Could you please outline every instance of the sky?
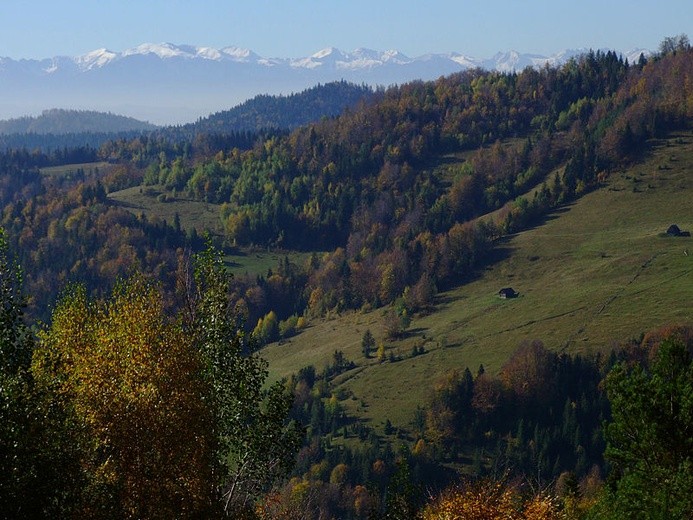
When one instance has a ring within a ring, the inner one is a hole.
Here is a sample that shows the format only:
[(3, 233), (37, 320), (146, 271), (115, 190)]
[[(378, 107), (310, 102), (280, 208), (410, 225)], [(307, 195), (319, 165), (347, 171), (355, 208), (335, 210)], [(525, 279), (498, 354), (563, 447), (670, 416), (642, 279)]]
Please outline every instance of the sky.
[(411, 57), (432, 53), (458, 52), (477, 58), (487, 58), (500, 51), (514, 50), (547, 55), (566, 49), (587, 48), (608, 48), (626, 52), (638, 48), (656, 50), (663, 37), (686, 33), (693, 39), (693, 0), (407, 0), (389, 1), (367, 0), (86, 0), (0, 0), (0, 56), (15, 58), (46, 58), (59, 55), (76, 56), (103, 47), (117, 52), (145, 43), (171, 43), (216, 47), (236, 46), (250, 49), (265, 57), (303, 57), (330, 46), (346, 51), (362, 47), (378, 50), (396, 49)]

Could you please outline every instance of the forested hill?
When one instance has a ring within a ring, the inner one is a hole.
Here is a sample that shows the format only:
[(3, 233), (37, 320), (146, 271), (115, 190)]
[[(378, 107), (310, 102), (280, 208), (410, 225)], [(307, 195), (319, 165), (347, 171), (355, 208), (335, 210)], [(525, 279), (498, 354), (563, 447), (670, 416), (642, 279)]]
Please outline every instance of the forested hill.
[(187, 135), (225, 133), (244, 131), (257, 131), (265, 129), (292, 129), (319, 120), (324, 117), (337, 116), (346, 108), (356, 106), (359, 102), (371, 99), (375, 92), (367, 86), (340, 81), (317, 85), (301, 92), (288, 95), (259, 95), (231, 109), (215, 113), (194, 123), (180, 127), (180, 131)]
[(0, 121), (0, 134), (52, 134), (57, 135), (87, 133), (112, 133), (153, 130), (158, 128), (154, 125), (129, 117), (108, 113), (94, 111), (80, 110), (51, 109), (43, 111), (40, 116), (32, 117), (24, 117)]
[[(296, 248), (345, 246), (351, 240), (355, 253), (363, 248), (373, 256), (423, 232), (447, 233), (455, 226), (497, 209), (546, 179), (549, 172), (564, 163), (553, 198), (566, 200), (591, 188), (605, 171), (637, 155), (648, 138), (687, 122), (687, 101), (681, 72), (690, 67), (690, 50), (631, 67), (614, 53), (591, 53), (558, 69), (526, 70), (520, 74), (469, 71), (430, 82), (416, 82), (387, 90), (379, 101), (335, 118), (299, 128), (286, 137), (266, 140), (246, 154), (211, 158), (194, 163), (151, 164), (145, 182), (182, 190), (209, 201), (227, 204), (224, 217), (230, 238), (238, 243), (273, 244)], [(368, 237), (381, 236), (370, 247)], [(514, 146), (502, 144), (510, 138)]]
[(151, 132), (159, 127), (130, 117), (108, 113), (82, 110), (50, 109), (35, 117), (24, 117), (0, 121), (0, 149), (4, 150), (24, 148), (30, 150), (38, 149), (47, 152), (63, 149), (89, 148), (96, 149), (109, 140), (130, 140), (139, 136), (144, 132)]
[(591, 52), (559, 68), (527, 69), (518, 75), (473, 70), (428, 82), (416, 82), (388, 89), (373, 103), (297, 129), (285, 136), (270, 137), (257, 142), (250, 151), (226, 150), (188, 158), (148, 154), (149, 143), (130, 143), (127, 153), (147, 164), (142, 183), (159, 186), (171, 195), (220, 204), (226, 240), (234, 244), (333, 252), (313, 260), (307, 272), (286, 282), (302, 286), (267, 300), (239, 297), (239, 305), (249, 308), (249, 324), (273, 309), (281, 319), (306, 310), (314, 314), (366, 305), (379, 306), (396, 300), (407, 290), (429, 294), (432, 286), (441, 289), (467, 280), (486, 261), (498, 237), (526, 228), (549, 211), (602, 185), (612, 170), (634, 160), (646, 151), (649, 139), (689, 125), (693, 111), (685, 85), (693, 73), (693, 52), (687, 47), (631, 65), (614, 53)]

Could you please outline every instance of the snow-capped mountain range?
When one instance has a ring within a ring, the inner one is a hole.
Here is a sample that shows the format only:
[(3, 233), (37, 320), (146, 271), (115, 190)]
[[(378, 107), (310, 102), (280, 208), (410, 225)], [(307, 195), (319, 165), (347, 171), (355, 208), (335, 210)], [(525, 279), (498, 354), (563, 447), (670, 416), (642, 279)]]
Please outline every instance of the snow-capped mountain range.
[[(257, 94), (286, 94), (302, 90), (316, 84), (342, 79), (353, 82), (387, 86), (417, 79), (427, 80), (475, 67), (506, 72), (523, 70), (527, 66), (561, 65), (574, 56), (584, 53), (586, 49), (568, 50), (549, 56), (519, 53), (515, 51), (504, 52), (487, 59), (480, 59), (457, 53), (431, 54), (411, 58), (396, 50), (382, 51), (360, 48), (348, 53), (335, 48), (326, 48), (306, 57), (292, 58), (265, 58), (249, 50), (231, 46), (219, 49), (201, 46), (146, 43), (121, 52), (99, 49), (77, 57), (57, 57), (39, 60), (16, 60), (0, 57), (0, 119), (34, 114), (48, 108), (67, 108), (109, 111), (161, 124), (174, 124), (188, 122), (217, 111), (227, 109)], [(638, 49), (621, 55), (632, 62), (650, 51)]]

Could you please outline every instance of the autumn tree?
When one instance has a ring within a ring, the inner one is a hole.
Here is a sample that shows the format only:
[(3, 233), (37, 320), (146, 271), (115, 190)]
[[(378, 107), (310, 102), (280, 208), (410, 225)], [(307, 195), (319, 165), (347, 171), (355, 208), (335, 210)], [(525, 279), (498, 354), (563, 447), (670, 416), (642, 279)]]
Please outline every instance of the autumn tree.
[(405, 306), (400, 301), (400, 303), (386, 312), (384, 318), (384, 333), (387, 339), (397, 339), (404, 335), (411, 322), (411, 318)]
[(473, 483), (469, 482), (462, 485), (453, 486), (445, 490), (427, 505), (420, 516), (423, 520), (446, 519), (455, 520), (478, 519), (540, 520), (557, 520), (563, 517), (556, 501), (553, 497), (543, 494), (537, 494), (528, 498), (523, 497), (518, 491), (501, 482), (490, 480)]
[(276, 340), (279, 335), (279, 324), (277, 314), (273, 311), (271, 311), (263, 317), (259, 319), (256, 326), (253, 330), (253, 338), (262, 345)]
[(532, 404), (539, 407), (554, 394), (553, 383), (553, 375), (556, 371), (557, 356), (546, 349), (540, 341), (535, 340), (531, 342), (525, 341), (518, 347), (502, 368), (500, 376), (507, 389), (514, 392), (520, 402), (524, 404)]
[(204, 400), (205, 381), (200, 376), (200, 361), (193, 347), (192, 338), (183, 332), (180, 324), (166, 319), (161, 296), (157, 288), (139, 276), (119, 285), (107, 301), (94, 301), (88, 298), (83, 287), (73, 287), (56, 307), (50, 327), (42, 334), (33, 369), (39, 379), (54, 388), (56, 403), (61, 403), (74, 413), (75, 426), (82, 433), (80, 464), (88, 479), (78, 511), (84, 517), (157, 518), (163, 516), (191, 517), (208, 511), (212, 497), (209, 430), (211, 423), (210, 409)]
[(426, 438), (443, 453), (447, 454), (450, 450), (462, 436), (466, 421), (471, 420), (471, 401), (474, 389), (474, 381), (471, 373), (467, 368), (463, 373), (458, 370), (448, 371), (435, 382), (433, 389), (434, 393), (426, 417)]

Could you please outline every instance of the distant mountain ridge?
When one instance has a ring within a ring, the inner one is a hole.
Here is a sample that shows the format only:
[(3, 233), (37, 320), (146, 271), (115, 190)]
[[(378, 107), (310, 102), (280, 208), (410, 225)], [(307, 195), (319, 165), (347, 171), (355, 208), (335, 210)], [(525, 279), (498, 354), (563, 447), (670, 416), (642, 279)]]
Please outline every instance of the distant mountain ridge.
[[(318, 84), (341, 80), (374, 86), (397, 84), (419, 79), (428, 80), (474, 67), (507, 72), (521, 70), (528, 66), (560, 65), (575, 56), (585, 53), (587, 49), (567, 50), (548, 56), (521, 53), (514, 51), (499, 53), (488, 59), (479, 59), (458, 53), (428, 54), (412, 58), (396, 50), (380, 51), (362, 48), (349, 52), (330, 47), (306, 57), (290, 58), (265, 58), (250, 50), (237, 47), (216, 48), (187, 45), (146, 43), (121, 52), (101, 48), (74, 58), (62, 56), (37, 60), (14, 60), (10, 58), (0, 58), (0, 117), (9, 118), (39, 112), (51, 106), (114, 112), (161, 124), (182, 124), (236, 105), (259, 94), (291, 94)], [(639, 49), (622, 55), (630, 61), (637, 60), (641, 52), (649, 55), (649, 51)]]
[[(44, 64), (49, 61), (50, 65), (43, 68), (44, 73), (53, 74), (62, 69), (69, 69), (74, 66), (83, 71), (106, 67), (120, 61), (139, 56), (155, 56), (162, 59), (203, 60), (214, 62), (251, 63), (267, 67), (287, 66), (296, 69), (315, 69), (320, 67), (347, 70), (370, 69), (388, 64), (404, 65), (435, 60), (448, 60), (465, 69), (479, 67), (491, 70), (511, 71), (530, 66), (554, 65), (563, 63), (572, 57), (588, 52), (587, 48), (564, 50), (549, 56), (511, 51), (497, 53), (491, 58), (479, 59), (454, 52), (426, 54), (412, 58), (396, 50), (379, 51), (365, 48), (358, 48), (349, 53), (333, 47), (322, 49), (307, 57), (289, 58), (265, 58), (250, 50), (232, 46), (219, 49), (188, 45), (160, 44), (146, 43), (121, 52), (114, 52), (104, 48), (95, 50), (83, 55), (72, 58), (66, 57), (56, 57), (46, 60), (37, 60)], [(644, 49), (636, 49), (626, 53), (619, 52), (630, 61), (637, 60), (641, 52), (648, 56), (651, 52)]]
[(43, 111), (41, 115), (36, 117), (24, 117), (0, 121), (0, 134), (26, 134), (30, 133), (42, 135), (49, 134), (60, 135), (78, 133), (112, 133), (155, 130), (158, 126), (129, 117), (108, 113), (94, 111), (78, 110), (50, 109)]

